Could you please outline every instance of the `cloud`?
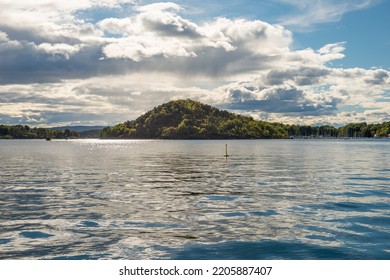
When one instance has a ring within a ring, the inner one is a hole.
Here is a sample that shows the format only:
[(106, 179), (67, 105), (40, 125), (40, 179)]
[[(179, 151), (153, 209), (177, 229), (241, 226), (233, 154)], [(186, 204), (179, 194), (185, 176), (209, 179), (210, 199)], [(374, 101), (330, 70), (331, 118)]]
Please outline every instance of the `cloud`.
[[(138, 62), (146, 58), (162, 56), (166, 58), (173, 57), (201, 57), (214, 56), (217, 49), (227, 56), (234, 56), (234, 52), (247, 52), (252, 55), (273, 56), (288, 48), (292, 40), (292, 34), (281, 26), (273, 25), (260, 21), (250, 21), (241, 19), (235, 20), (220, 18), (201, 24), (197, 24), (181, 17), (177, 12), (181, 10), (178, 5), (171, 3), (159, 3), (137, 8), (138, 14), (130, 18), (116, 19), (112, 18), (103, 20), (97, 24), (103, 31), (113, 34), (122, 34), (123, 36), (107, 44), (104, 48), (104, 52), (107, 58), (128, 58)], [(193, 59), (189, 63), (193, 63)]]
[(77, 17), (77, 12), (94, 9), (120, 9), (123, 5), (136, 2), (132, 0), (101, 0), (97, 1), (91, 0), (69, 0), (65, 1), (47, 0), (39, 0), (35, 1), (25, 0), (18, 1), (2, 0), (0, 3), (0, 16), (2, 19), (0, 23), (0, 30), (7, 32), (12, 39), (20, 41), (24, 40), (36, 43), (74, 43), (82, 41), (92, 36), (99, 36), (100, 34), (95, 33), (94, 26), (85, 19)]
[(36, 46), (38, 50), (53, 56), (60, 56), (66, 59), (69, 59), (72, 55), (80, 51), (81, 46), (74, 46), (62, 43), (56, 44), (43, 43), (37, 46)]
[(6, 51), (11, 49), (17, 49), (20, 45), (20, 43), (19, 42), (14, 40), (10, 40), (7, 33), (0, 31), (0, 52), (2, 51)]
[(148, 4), (150, 5), (139, 6), (135, 8), (137, 11), (144, 12), (151, 12), (155, 11), (159, 12), (168, 10), (172, 10), (177, 12), (183, 9), (178, 4), (171, 2), (159, 2), (161, 3)]
[(113, 35), (127, 35), (132, 33), (133, 32), (133, 28), (134, 22), (129, 18), (124, 18), (120, 19), (116, 18), (106, 18), (97, 23), (97, 26), (103, 31)]
[[(197, 24), (178, 15), (179, 6), (172, 3), (161, 3), (136, 8), (136, 13), (124, 18), (106, 18), (94, 25), (76, 17), (73, 10), (67, 16), (63, 15), (65, 21), (61, 23), (56, 19), (47, 18), (37, 25), (28, 25), (19, 30), (16, 24), (0, 25), (0, 29), (7, 30), (7, 38), (17, 38), (7, 42), (19, 45), (19, 50), (12, 50), (9, 57), (4, 51), (1, 55), (8, 56), (9, 63), (0, 60), (0, 66), (7, 66), (11, 68), (4, 72), (0, 82), (4, 83), (13, 81), (11, 72), (18, 73), (19, 82), (29, 82), (39, 78), (40, 83), (72, 78), (92, 77), (98, 73), (103, 75), (136, 71), (152, 71), (167, 72), (185, 76), (227, 76), (266, 68), (277, 62), (292, 42), (292, 34), (281, 26), (269, 24), (261, 21), (235, 20), (220, 18), (201, 24)], [(92, 2), (85, 1), (80, 4), (79, 8), (93, 7)], [(59, 16), (57, 12), (58, 6), (54, 6), (52, 14)]]
[[(225, 85), (217, 89), (220, 97), (219, 103), (225, 108), (247, 113), (255, 116), (262, 112), (261, 117), (271, 120), (280, 119), (289, 122), (303, 122), (299, 117), (305, 117), (306, 122), (311, 123), (326, 119), (335, 121), (338, 117), (350, 120), (355, 115), (358, 121), (372, 120), (373, 116), (382, 116), (384, 121), (389, 119), (390, 105), (386, 97), (390, 91), (390, 72), (383, 69), (374, 69), (368, 70), (360, 68), (345, 69), (339, 68), (333, 68), (326, 66), (328, 62), (339, 58), (339, 53), (344, 47), (338, 48), (339, 44), (330, 44), (316, 51), (309, 49), (295, 52), (289, 51), (284, 64), (276, 69), (271, 68), (258, 74), (256, 78), (241, 82), (236, 82)], [(341, 115), (339, 110), (351, 110), (351, 115)], [(348, 108), (360, 108), (360, 112), (353, 114), (353, 110)]]
[[(0, 123), (19, 123), (35, 125), (42, 124), (58, 125), (67, 124), (89, 124), (94, 123), (102, 125), (111, 125), (135, 118), (149, 110), (153, 107), (173, 99), (206, 96), (209, 92), (196, 87), (178, 86), (176, 80), (165, 79), (160, 81), (161, 76), (150, 74), (148, 81), (142, 74), (131, 74), (129, 75), (107, 76), (103, 78), (97, 77), (79, 80), (64, 80), (60, 82), (0, 85), (0, 108), (1, 116)], [(41, 120), (39, 123), (32, 120)]]
[[(140, 2), (132, 1), (89, 1), (85, 0), (64, 2), (46, 0), (42, 1), (0, 1), (0, 15), (5, 19), (0, 24), (0, 122), (54, 123), (89, 123), (110, 124), (134, 118), (157, 105), (175, 98), (192, 98), (217, 106), (268, 120), (278, 120), (288, 122), (310, 122), (350, 120), (355, 117), (360, 120), (389, 119), (389, 96), (390, 72), (384, 69), (340, 68), (331, 67), (333, 62), (345, 57), (346, 42), (329, 43), (318, 49), (309, 48), (300, 50), (293, 50), (293, 33), (282, 26), (258, 20), (218, 18), (195, 22), (185, 16), (185, 10), (175, 3), (167, 2), (141, 6), (123, 6), (127, 3), (135, 4)], [(107, 13), (100, 21), (90, 21), (81, 11), (93, 11), (101, 8)], [(300, 9), (312, 10), (309, 2), (299, 1), (295, 4)], [(325, 9), (330, 2), (318, 1), (313, 4)], [(121, 10), (121, 17), (108, 11)], [(25, 22), (21, 24), (19, 18), (24, 18)]]
[(278, 0), (279, 2), (287, 4), (295, 8), (296, 12), (292, 14), (284, 16), (280, 19), (280, 24), (295, 29), (303, 30), (312, 29), (313, 25), (318, 24), (339, 21), (346, 13), (367, 8), (374, 5), (379, 1), (375, 0), (346, 0), (342, 1), (332, 0)]
[(234, 84), (220, 88), (220, 91), (228, 93), (223, 107), (234, 110), (272, 113), (276, 113), (293, 116), (299, 115), (308, 115), (317, 116), (326, 114), (330, 114), (335, 111), (341, 100), (336, 97), (330, 97), (320, 93), (314, 93), (313, 91), (300, 87), (292, 85), (287, 83), (273, 86), (260, 86), (259, 81)]
[(325, 62), (331, 61), (344, 58), (346, 56), (342, 53), (345, 49), (345, 42), (338, 42), (340, 43), (328, 44), (318, 50), (318, 53), (321, 54), (324, 61)]
[(329, 74), (330, 70), (325, 68), (309, 67), (297, 67), (295, 68), (279, 70), (272, 70), (267, 74), (264, 82), (268, 85), (278, 85), (282, 84), (287, 81), (290, 81), (299, 86), (303, 86), (319, 84), (322, 77), (324, 77)]
[(382, 85), (386, 83), (389, 79), (389, 72), (382, 69), (377, 69), (372, 72), (372, 77), (366, 79), (365, 82), (369, 84), (376, 85)]

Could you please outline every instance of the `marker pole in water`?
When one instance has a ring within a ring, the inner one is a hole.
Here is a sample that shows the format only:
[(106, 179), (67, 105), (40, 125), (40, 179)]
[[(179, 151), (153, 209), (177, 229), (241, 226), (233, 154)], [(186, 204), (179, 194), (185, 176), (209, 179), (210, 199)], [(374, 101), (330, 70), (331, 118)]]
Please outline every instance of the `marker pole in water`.
[(229, 157), (227, 150), (227, 144), (225, 144), (225, 153), (224, 157), (227, 157), (225, 158)]

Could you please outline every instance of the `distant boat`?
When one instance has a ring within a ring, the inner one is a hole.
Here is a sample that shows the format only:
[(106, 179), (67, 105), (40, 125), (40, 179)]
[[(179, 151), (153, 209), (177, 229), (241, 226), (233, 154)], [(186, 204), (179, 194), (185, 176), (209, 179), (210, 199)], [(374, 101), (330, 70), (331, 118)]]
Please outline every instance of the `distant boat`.
[(46, 141), (51, 141), (51, 138), (50, 137), (46, 137)]

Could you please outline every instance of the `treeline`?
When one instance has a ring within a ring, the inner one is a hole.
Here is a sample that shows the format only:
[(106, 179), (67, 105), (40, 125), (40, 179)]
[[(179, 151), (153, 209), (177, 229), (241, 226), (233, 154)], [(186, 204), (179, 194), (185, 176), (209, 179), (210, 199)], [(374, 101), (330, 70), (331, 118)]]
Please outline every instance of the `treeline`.
[(385, 122), (381, 124), (368, 124), (364, 122), (362, 123), (351, 123), (345, 126), (339, 128), (339, 137), (390, 137), (390, 120), (389, 122)]
[(387, 137), (390, 132), (390, 122), (379, 124), (370, 124), (365, 123), (351, 124), (338, 128), (331, 126), (310, 126), (288, 125), (277, 123), (271, 123), (263, 121), (257, 121), (252, 118), (235, 114), (195, 101), (187, 99), (183, 100), (172, 101), (161, 105), (146, 113), (135, 120), (118, 124), (112, 127), (103, 128), (100, 132), (100, 138), (107, 138), (154, 139), (264, 139), (297, 137), (298, 138), (311, 138), (324, 137), (328, 138), (347, 137)]
[(288, 125), (286, 126), (288, 131), (289, 136), (298, 137), (315, 137), (338, 138), (360, 138), (385, 137), (389, 137), (390, 133), (390, 122), (385, 122), (381, 124), (368, 124), (365, 122), (360, 123), (351, 123), (341, 127), (337, 128), (330, 126), (308, 126)]
[(76, 138), (80, 138), (80, 133), (76, 131), (72, 131), (68, 129), (62, 130), (53, 130), (45, 128), (38, 128), (36, 127), (32, 128), (27, 125), (0, 125), (0, 139), (55, 139)]

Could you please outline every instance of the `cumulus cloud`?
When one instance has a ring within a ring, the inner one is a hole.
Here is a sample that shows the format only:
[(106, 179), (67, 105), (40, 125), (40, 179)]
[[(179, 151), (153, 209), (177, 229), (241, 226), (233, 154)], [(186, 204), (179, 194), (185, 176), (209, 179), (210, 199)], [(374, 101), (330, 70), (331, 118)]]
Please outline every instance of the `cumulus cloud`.
[[(167, 57), (196, 57), (200, 56), (213, 58), (216, 51), (231, 57), (233, 52), (250, 55), (263, 55), (271, 59), (287, 49), (292, 41), (292, 34), (281, 26), (269, 24), (258, 20), (250, 21), (241, 19), (233, 20), (222, 18), (200, 24), (195, 23), (182, 17), (177, 13), (181, 10), (178, 5), (171, 3), (157, 3), (136, 8), (139, 13), (132, 17), (119, 19), (111, 18), (103, 20), (97, 24), (103, 31), (113, 34), (119, 34), (124, 35), (108, 43), (104, 48), (104, 53), (107, 58), (127, 58), (136, 61), (140, 61), (146, 58), (162, 56)], [(192, 59), (189, 63), (193, 63)]]
[(372, 71), (371, 77), (366, 78), (365, 81), (366, 83), (374, 85), (382, 85), (386, 83), (389, 79), (389, 72), (382, 69), (379, 69)]
[(179, 9), (177, 5), (172, 3), (164, 3), (160, 4), (154, 4), (136, 9), (141, 13), (132, 18), (104, 20), (98, 24), (103, 30), (119, 34), (123, 34), (126, 36), (113, 40), (102, 49), (107, 58), (127, 58), (138, 62), (146, 58), (162, 56), (163, 57), (193, 57), (197, 56), (196, 52), (202, 48), (213, 47), (215, 48), (222, 47), (226, 50), (234, 49), (224, 38), (220, 39), (215, 39), (208, 36), (202, 31), (202, 28), (191, 22), (182, 18), (175, 13)]
[(305, 115), (310, 115), (317, 116), (326, 114), (330, 114), (337, 109), (337, 105), (342, 101), (336, 97), (328, 96), (322, 93), (314, 92), (309, 89), (293, 85), (293, 83), (286, 83), (270, 86), (261, 86), (257, 80), (252, 82), (240, 83), (222, 87), (219, 90), (226, 93), (225, 103), (224, 107), (236, 110), (257, 112), (276, 113), (294, 116), (298, 114)]
[[(12, 67), (15, 72), (20, 71), (19, 81), (30, 81), (35, 72), (43, 80), (50, 77), (50, 81), (57, 79), (76, 77), (93, 77), (97, 70), (102, 75), (120, 72), (125, 73), (133, 71), (154, 71), (167, 72), (190, 76), (224, 76), (256, 71), (276, 64), (288, 49), (292, 41), (292, 34), (281, 26), (269, 24), (261, 21), (235, 20), (220, 18), (199, 25), (182, 17), (177, 13), (181, 10), (178, 5), (171, 3), (159, 3), (135, 8), (136, 13), (124, 18), (106, 18), (95, 24), (90, 23), (76, 17), (75, 13), (69, 13), (64, 19), (44, 20), (39, 24), (25, 25), (29, 30), (17, 30), (15, 23), (10, 29), (9, 25), (0, 24), (0, 29), (8, 30), (9, 34), (16, 39), (12, 41), (20, 46), (19, 52), (12, 52), (13, 60)], [(91, 1), (80, 3), (79, 9), (93, 6)], [(29, 75), (24, 76), (24, 64), (28, 62)], [(54, 6), (53, 13), (59, 16), (56, 9), (69, 7)], [(5, 72), (1, 82), (11, 78)], [(62, 59), (69, 60), (65, 68)], [(45, 71), (49, 71), (51, 75), (44, 75)], [(46, 60), (47, 66), (41, 63)], [(36, 70), (31, 66), (36, 64)]]
[[(224, 104), (225, 108), (248, 112), (255, 116), (260, 112), (268, 114), (261, 116), (271, 120), (280, 119), (289, 122), (303, 122), (298, 117), (305, 117), (305, 122), (311, 123), (326, 119), (335, 123), (337, 118), (350, 121), (355, 117), (355, 121), (373, 121), (373, 116), (381, 116), (381, 120), (388, 120), (390, 116), (390, 105), (387, 98), (390, 90), (390, 80), (389, 72), (382, 69), (368, 70), (359, 68), (351, 69), (339, 69), (325, 67), (321, 68), (302, 68), (280, 70), (273, 70), (256, 79), (244, 82), (235, 83), (218, 88), (222, 98), (220, 102)], [(349, 114), (339, 111), (348, 110)]]
[(12, 39), (31, 41), (35, 43), (55, 42), (68, 43), (71, 41), (77, 42), (89, 32), (93, 32), (91, 24), (82, 19), (76, 17), (76, 12), (89, 9), (107, 7), (111, 8), (120, 7), (122, 4), (135, 2), (130, 0), (101, 0), (97, 1), (89, 0), (69, 0), (65, 1), (47, 0), (40, 0), (34, 1), (24, 0), (18, 1), (2, 0), (0, 3), (0, 16), (2, 19), (0, 23), (0, 29), (7, 32), (12, 35)]
[[(299, 50), (293, 49), (293, 33), (282, 26), (258, 20), (219, 18), (206, 21), (195, 22), (183, 16), (183, 7), (171, 2), (157, 3), (144, 6), (133, 6), (125, 8), (124, 4), (134, 4), (139, 2), (130, 0), (80, 1), (8, 1), (0, 1), (0, 14), (4, 19), (0, 24), (0, 98), (1, 122), (59, 123), (94, 122), (109, 124), (133, 118), (157, 105), (175, 98), (192, 98), (221, 107), (269, 120), (279, 120), (289, 122), (311, 122), (361, 119), (370, 120), (377, 118), (388, 121), (390, 112), (388, 99), (390, 79), (390, 72), (384, 69), (332, 68), (332, 62), (344, 58), (345, 42), (330, 43), (316, 50), (311, 48)], [(80, 11), (103, 8), (122, 9), (121, 17), (109, 13), (97, 23), (82, 17)], [(312, 6), (307, 1), (296, 1), (297, 8), (310, 10)], [(326, 1), (315, 1), (316, 5), (327, 8)]]

